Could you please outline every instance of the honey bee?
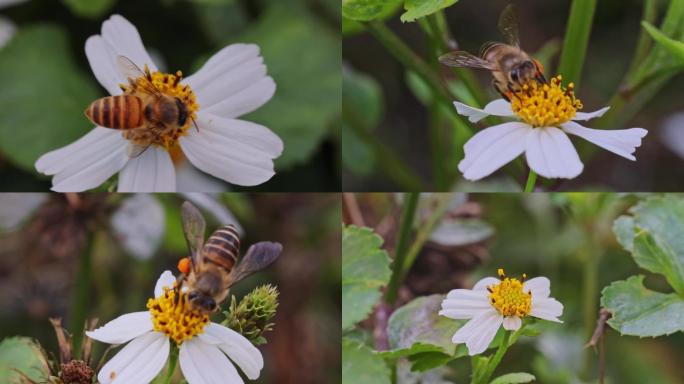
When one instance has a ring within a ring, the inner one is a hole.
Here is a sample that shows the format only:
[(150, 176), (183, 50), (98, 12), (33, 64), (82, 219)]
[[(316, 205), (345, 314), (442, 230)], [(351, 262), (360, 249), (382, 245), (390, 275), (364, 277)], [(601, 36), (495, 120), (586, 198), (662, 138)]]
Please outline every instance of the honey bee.
[(510, 102), (510, 96), (521, 89), (522, 85), (533, 79), (540, 83), (547, 83), (546, 79), (543, 74), (543, 67), (540, 62), (532, 58), (520, 48), (518, 33), (518, 19), (515, 7), (510, 3), (502, 12), (497, 26), (508, 43), (494, 42), (487, 42), (481, 46), (479, 57), (464, 51), (455, 51), (442, 55), (438, 60), (445, 65), (455, 67), (467, 67), (487, 69), (491, 71), (493, 78), (492, 83), (494, 87), (506, 100)]
[(218, 309), (220, 304), (227, 298), (231, 286), (246, 277), (268, 266), (278, 258), (282, 250), (282, 245), (276, 242), (259, 242), (250, 246), (246, 253), (238, 263), (240, 240), (235, 227), (230, 224), (216, 229), (205, 244), (204, 239), (206, 224), (203, 217), (196, 207), (186, 201), (182, 206), (182, 221), (184, 233), (191, 252), (190, 262), (186, 270), (182, 270), (175, 288), (187, 293), (187, 299), (193, 308), (201, 313), (208, 314)]
[[(147, 66), (144, 72), (126, 56), (117, 56), (117, 62), (118, 70), (129, 80), (129, 85), (122, 95), (104, 97), (92, 102), (85, 111), (85, 115), (94, 124), (102, 127), (127, 131), (123, 136), (132, 140), (128, 150), (129, 157), (133, 158), (142, 154), (161, 133), (183, 127), (190, 116), (188, 109), (184, 102), (179, 98), (166, 95), (159, 90), (152, 82), (152, 76)], [(177, 77), (176, 82), (182, 79)]]

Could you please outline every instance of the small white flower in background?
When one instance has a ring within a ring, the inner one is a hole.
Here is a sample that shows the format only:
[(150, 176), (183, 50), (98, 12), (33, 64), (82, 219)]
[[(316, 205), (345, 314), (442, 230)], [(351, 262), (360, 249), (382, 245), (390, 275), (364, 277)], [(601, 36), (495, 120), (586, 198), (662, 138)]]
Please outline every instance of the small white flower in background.
[(180, 310), (174, 302), (174, 292), (172, 288), (176, 280), (170, 271), (165, 271), (160, 277), (155, 286), (155, 298), (148, 301), (148, 311), (136, 312), (123, 315), (92, 331), (86, 332), (87, 336), (93, 339), (110, 344), (129, 343), (104, 365), (98, 373), (98, 379), (101, 384), (118, 383), (148, 383), (156, 377), (165, 365), (169, 356), (172, 341), (179, 345), (179, 360), (182, 373), (189, 384), (231, 383), (244, 383), (234, 365), (238, 365), (247, 377), (252, 380), (258, 378), (263, 367), (263, 359), (259, 350), (242, 335), (224, 326), (210, 322), (207, 315), (199, 316), (187, 308), (187, 300), (179, 300)]
[(451, 337), (454, 344), (465, 343), (471, 356), (484, 352), (493, 340), (500, 326), (509, 331), (516, 331), (521, 327), (523, 318), (530, 316), (557, 322), (563, 322), (557, 318), (562, 315), (563, 305), (555, 299), (549, 297), (550, 293), (550, 280), (545, 277), (538, 277), (525, 281), (525, 274), (522, 280), (506, 277), (503, 270), (499, 268), (498, 272), (499, 278), (487, 277), (476, 283), (472, 290), (466, 289), (455, 289), (449, 292), (446, 298), (442, 303), (442, 308), (439, 314), (452, 319), (471, 319)]
[(145, 260), (153, 256), (160, 244), (165, 230), (165, 212), (160, 202), (155, 198), (147, 194), (136, 194), (124, 200), (124, 201), (111, 218), (112, 228), (116, 237), (121, 243), (124, 249), (133, 256), (138, 259)]
[[(11, 39), (16, 32), (17, 27), (11, 20), (5, 17), (0, 16), (0, 48), (4, 47)], [(28, 1), (29, 0), (0, 0), (0, 9), (8, 7), (16, 4), (21, 3)]]
[(81, 191), (97, 187), (119, 171), (118, 192), (174, 192), (178, 187), (172, 158), (182, 153), (193, 165), (208, 174), (233, 184), (251, 186), (260, 184), (268, 180), (275, 174), (273, 160), (282, 154), (283, 146), (281, 139), (266, 127), (236, 118), (259, 108), (273, 96), (276, 86), (272, 78), (268, 76), (258, 46), (251, 44), (235, 44), (227, 46), (210, 58), (196, 74), (176, 82), (178, 76), (159, 72), (142, 43), (136, 28), (122, 16), (114, 15), (102, 24), (102, 34), (89, 37), (85, 47), (86, 55), (95, 76), (102, 86), (112, 95), (122, 95), (121, 84), (128, 84), (127, 76), (117, 63), (119, 56), (124, 56), (140, 68), (149, 67), (154, 84), (163, 85), (165, 93), (187, 99), (189, 112), (196, 117), (197, 129), (193, 126), (192, 119), (188, 119), (178, 136), (164, 136), (139, 155), (130, 157), (128, 147), (133, 144), (123, 136), (133, 130), (119, 130), (97, 127), (74, 143), (41, 156), (36, 163), (36, 169), (44, 174), (53, 175), (53, 191)]
[(684, 159), (684, 112), (678, 112), (668, 117), (663, 123), (660, 131), (661, 133), (661, 138), (663, 142), (667, 147), (681, 158)]
[(7, 231), (12, 231), (18, 229), (23, 222), (27, 220), (49, 197), (49, 193), (0, 193), (0, 230)]
[(601, 116), (610, 108), (608, 107), (589, 113), (577, 112), (582, 106), (580, 101), (574, 97), (572, 82), (567, 88), (562, 87), (560, 76), (552, 79), (550, 83), (541, 86), (534, 82), (529, 85), (525, 85), (523, 90), (511, 96), (511, 102), (501, 99), (494, 100), (481, 109), (474, 108), (458, 102), (454, 103), (458, 113), (469, 118), (470, 122), (477, 122), (490, 115), (505, 117), (517, 117), (522, 121), (505, 123), (484, 129), (473, 136), (464, 146), (465, 158), (459, 163), (458, 168), (467, 180), (479, 180), (489, 175), (525, 152), (529, 167), (538, 174), (547, 178), (574, 178), (582, 172), (583, 166), (576, 150), (566, 134), (573, 134), (629, 160), (636, 160), (633, 154), (641, 144), (641, 139), (647, 134), (647, 130), (640, 128), (617, 130), (600, 130), (587, 128), (577, 123)]
[(214, 217), (218, 223), (225, 225), (230, 224), (234, 225), (236, 230), (241, 237), (245, 233), (241, 225), (233, 214), (219, 199), (220, 198), (218, 194), (199, 193), (180, 193), (185, 198), (201, 209), (205, 211)]

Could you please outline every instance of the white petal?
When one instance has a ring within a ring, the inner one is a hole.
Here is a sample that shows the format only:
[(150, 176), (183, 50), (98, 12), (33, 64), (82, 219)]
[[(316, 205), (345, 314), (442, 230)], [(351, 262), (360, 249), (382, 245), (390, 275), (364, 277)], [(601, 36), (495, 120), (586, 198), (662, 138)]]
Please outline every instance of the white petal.
[(146, 64), (153, 72), (158, 69), (152, 61), (143, 44), (140, 36), (136, 28), (128, 20), (121, 16), (115, 14), (102, 24), (102, 37), (113, 50), (115, 60), (117, 55), (122, 55), (133, 61), (142, 70)]
[(155, 254), (163, 237), (166, 224), (164, 207), (156, 198), (148, 194), (136, 194), (125, 199), (112, 216), (110, 221), (115, 237), (126, 251), (128, 253), (140, 260), (147, 260)]
[(176, 167), (176, 186), (178, 192), (194, 192), (201, 191), (206, 193), (209, 192), (224, 192), (229, 190), (228, 185), (220, 180), (209, 175), (199, 170), (187, 161), (184, 161)]
[(166, 270), (161, 274), (156, 283), (154, 292), (155, 298), (161, 296), (164, 292), (163, 287), (173, 288), (174, 283), (176, 282), (176, 278), (170, 271)]
[(493, 285), (500, 283), (501, 280), (497, 278), (493, 277), (486, 277), (480, 280), (474, 285), (473, 290), (486, 290), (488, 286)]
[(546, 127), (542, 128), (534, 128), (528, 135), (526, 145), (526, 156), (529, 167), (538, 174), (546, 178), (573, 178), (579, 175), (583, 169), (583, 165), (574, 147), (567, 136), (560, 129), (553, 127)]
[(516, 331), (521, 327), (522, 323), (521, 319), (520, 318), (516, 316), (511, 316), (513, 317), (504, 317), (503, 321), (503, 325), (504, 329), (511, 331)]
[(550, 321), (561, 322), (557, 317), (561, 316), (563, 311), (563, 305), (555, 299), (551, 298), (535, 299), (534, 295), (532, 298), (532, 308), (530, 314), (532, 316)]
[(200, 340), (210, 344), (216, 345), (234, 362), (238, 365), (249, 379), (253, 380), (257, 379), (264, 364), (263, 358), (260, 351), (248, 340), (243, 336), (236, 332), (228, 328), (215, 323), (211, 323), (204, 328), (204, 333), (199, 335)]
[(141, 154), (134, 158), (130, 159), (120, 174), (118, 185), (118, 192), (175, 192), (176, 186), (175, 170), (169, 154), (166, 150), (160, 147), (150, 146)]
[(484, 129), (472, 137), (464, 146), (465, 158), (459, 163), (458, 168), (467, 180), (477, 180), (486, 177), (521, 154), (524, 150), (527, 133), (533, 128), (523, 123), (517, 122), (510, 122)]
[(647, 135), (648, 131), (642, 128), (634, 128), (619, 130), (602, 130), (586, 128), (575, 122), (569, 122), (562, 125), (564, 131), (581, 137), (590, 142), (616, 154), (633, 161), (637, 159), (633, 155), (637, 147), (641, 146), (641, 139)]
[(665, 119), (660, 130), (662, 142), (672, 151), (681, 158), (684, 158), (684, 112), (680, 112), (671, 115)]
[(452, 290), (442, 302), (439, 314), (454, 319), (468, 319), (476, 316), (484, 311), (490, 310), (492, 307), (489, 301), (486, 291), (475, 291), (460, 289), (462, 290)]
[(461, 343), (465, 342), (470, 356), (484, 352), (494, 338), (498, 329), (501, 325), (504, 317), (492, 308), (492, 309), (479, 315), (472, 319), (457, 331), (452, 338), (452, 342), (457, 343)]
[(253, 59), (259, 57), (259, 46), (252, 44), (233, 44), (225, 47), (208, 59), (206, 63), (201, 67), (199, 71), (185, 79), (184, 82), (188, 84), (195, 90), (202, 89), (203, 86), (209, 83), (217, 76), (224, 72), (228, 72), (233, 68), (239, 67), (240, 65)]
[(16, 32), (17, 27), (10, 19), (0, 16), (0, 48), (4, 47), (12, 38)]
[(271, 77), (264, 77), (255, 83), (238, 92), (223, 98), (223, 100), (213, 105), (208, 108), (204, 109), (205, 112), (210, 113), (227, 118), (235, 118), (246, 114), (255, 110), (260, 107), (272, 98), (276, 89), (276, 85), (274, 81)]
[(181, 138), (180, 143), (184, 153), (193, 165), (205, 172), (234, 184), (249, 186), (261, 184), (269, 179), (275, 174), (273, 160), (282, 153), (283, 144), (279, 137), (267, 128), (260, 125), (240, 120), (227, 119), (206, 114), (200, 114), (199, 124), (199, 132), (193, 131), (187, 136)]
[(490, 115), (501, 116), (506, 117), (515, 115), (511, 108), (510, 103), (502, 99), (496, 99), (489, 103), (482, 109), (475, 108), (459, 102), (453, 102), (456, 108), (458, 113), (469, 118), (469, 121), (475, 123)]
[(610, 108), (609, 106), (608, 106), (593, 112), (577, 112), (572, 120), (580, 120), (584, 121), (599, 117), (600, 117), (607, 112)]
[(121, 344), (146, 333), (151, 331), (153, 327), (151, 314), (147, 311), (135, 312), (122, 315), (115, 319), (110, 321), (103, 326), (91, 331), (87, 331), (86, 335), (91, 338), (105, 343), (114, 344)]
[(120, 95), (122, 91), (119, 85), (125, 83), (125, 79), (120, 73), (116, 65), (116, 54), (111, 46), (99, 35), (95, 35), (90, 37), (86, 40), (85, 49), (86, 56), (89, 62), (92, 71), (99, 83), (108, 91), (110, 95)]
[(56, 175), (53, 179), (53, 190), (61, 192), (77, 192), (97, 187), (122, 168), (129, 159), (126, 153), (127, 142), (117, 131), (101, 127), (97, 127), (73, 143), (61, 148), (42, 155), (37, 161), (35, 166), (39, 172), (49, 175)]
[(549, 297), (550, 291), (550, 280), (547, 278), (542, 276), (530, 279), (523, 283), (523, 292), (531, 292), (533, 297), (541, 299)]
[(179, 357), (181, 369), (185, 378), (189, 384), (242, 384), (243, 382), (234, 366), (228, 359), (216, 346), (204, 343), (198, 337), (185, 342), (181, 345)]
[(159, 373), (164, 366), (168, 358), (170, 347), (168, 338), (163, 333), (155, 332), (151, 332), (134, 339), (105, 364), (98, 374), (98, 379), (101, 384), (117, 383), (138, 383), (142, 384), (151, 382)]

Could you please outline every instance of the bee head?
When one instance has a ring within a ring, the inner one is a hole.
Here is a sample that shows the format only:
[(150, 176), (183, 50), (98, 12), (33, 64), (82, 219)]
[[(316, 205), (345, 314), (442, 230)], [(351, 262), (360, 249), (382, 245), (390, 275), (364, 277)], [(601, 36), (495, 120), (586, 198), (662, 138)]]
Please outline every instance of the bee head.
[(216, 308), (216, 303), (214, 299), (210, 296), (204, 294), (198, 291), (191, 291), (188, 295), (188, 300), (197, 308), (204, 312), (213, 312)]

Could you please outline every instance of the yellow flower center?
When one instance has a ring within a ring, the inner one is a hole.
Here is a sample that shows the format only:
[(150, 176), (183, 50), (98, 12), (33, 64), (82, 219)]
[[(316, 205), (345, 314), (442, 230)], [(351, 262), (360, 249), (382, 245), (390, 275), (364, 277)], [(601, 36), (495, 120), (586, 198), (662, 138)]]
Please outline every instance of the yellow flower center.
[(511, 317), (509, 316), (525, 317), (531, 312), (531, 301), (532, 297), (531, 292), (523, 292), (523, 282), (526, 277), (523, 273), (522, 281), (515, 278), (507, 278), (502, 268), (498, 270), (500, 283), (486, 287), (490, 293), (489, 296), (490, 303), (504, 316)]
[(181, 293), (179, 298), (176, 302), (176, 290), (164, 287), (164, 294), (157, 298), (152, 298), (148, 300), (147, 307), (152, 316), (154, 330), (165, 334), (179, 345), (184, 341), (192, 338), (198, 334), (202, 333), (205, 325), (209, 324), (209, 316), (198, 312), (192, 309), (187, 299), (186, 294)]
[(577, 110), (583, 107), (581, 101), (575, 97), (573, 90), (575, 85), (571, 82), (565, 89), (561, 83), (562, 77), (559, 75), (551, 79), (549, 83), (543, 84), (533, 80), (524, 85), (520, 91), (509, 94), (512, 108), (514, 112), (520, 119), (534, 127), (548, 127), (557, 126), (570, 120), (575, 116)]
[[(144, 108), (150, 105), (152, 113), (152, 122), (145, 117), (146, 124), (142, 127), (123, 131), (122, 133), (125, 138), (140, 146), (156, 145), (171, 151), (178, 147), (178, 139), (186, 134), (195, 120), (199, 105), (196, 100), (196, 96), (190, 86), (181, 84), (182, 72), (178, 71), (174, 74), (169, 74), (158, 72), (150, 72), (146, 64), (144, 74), (134, 79), (129, 79), (129, 84), (121, 84), (120, 86), (124, 93), (140, 97), (143, 101), (143, 111), (139, 111), (144, 114)], [(181, 125), (179, 119), (158, 125), (159, 120), (167, 110), (180, 119), (183, 112), (176, 103), (176, 99), (180, 101), (185, 109), (186, 117)], [(150, 92), (151, 88), (155, 88), (163, 97), (162, 103), (158, 103), (155, 108), (154, 103), (161, 100)]]

